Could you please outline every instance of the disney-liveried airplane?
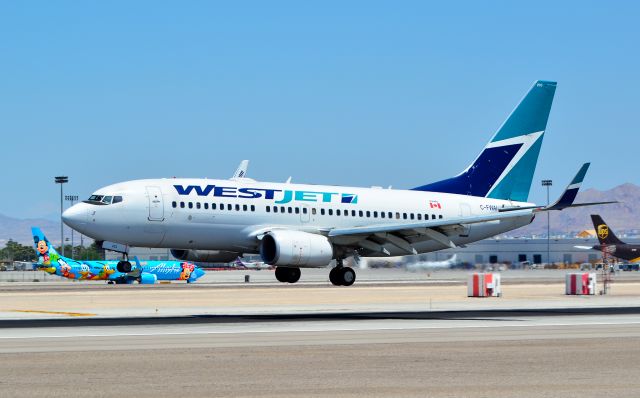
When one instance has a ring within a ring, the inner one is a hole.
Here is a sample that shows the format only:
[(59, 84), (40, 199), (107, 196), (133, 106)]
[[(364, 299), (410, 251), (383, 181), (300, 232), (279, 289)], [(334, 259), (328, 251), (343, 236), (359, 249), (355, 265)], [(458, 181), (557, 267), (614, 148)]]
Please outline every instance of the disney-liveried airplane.
[(132, 283), (137, 281), (142, 284), (153, 284), (159, 281), (184, 280), (188, 283), (194, 282), (204, 275), (204, 271), (195, 265), (186, 262), (170, 261), (146, 261), (141, 264), (136, 258), (136, 263), (129, 272), (120, 272), (116, 270), (118, 261), (78, 261), (59, 255), (39, 228), (32, 227), (32, 232), (35, 248), (38, 258), (36, 269), (67, 278), (81, 280), (104, 280), (110, 283)]
[[(546, 207), (527, 202), (533, 177), (556, 87), (556, 82), (536, 81), (531, 88), (474, 161), (457, 176), (406, 190), (259, 182), (244, 176), (225, 180), (172, 178), (127, 181), (98, 189), (85, 201), (66, 210), (62, 218), (67, 225), (99, 241), (115, 242), (123, 245), (172, 248), (173, 255), (180, 259), (195, 261), (228, 262), (244, 254), (260, 254), (265, 263), (276, 266), (275, 275), (278, 281), (293, 283), (299, 280), (302, 267), (327, 267), (333, 259), (337, 263), (328, 276), (333, 285), (352, 285), (356, 277), (354, 269), (343, 265), (343, 259), (352, 256), (401, 256), (451, 248), (497, 235), (529, 224), (538, 212), (556, 210), (581, 205), (573, 203), (589, 164), (584, 165), (558, 201)], [(130, 265), (125, 256), (118, 269), (129, 269)]]

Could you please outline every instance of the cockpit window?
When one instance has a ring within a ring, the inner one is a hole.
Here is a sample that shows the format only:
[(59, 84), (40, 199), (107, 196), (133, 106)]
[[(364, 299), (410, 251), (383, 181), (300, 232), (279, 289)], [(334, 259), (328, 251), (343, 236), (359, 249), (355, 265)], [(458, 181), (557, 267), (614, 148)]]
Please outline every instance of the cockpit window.
[(91, 195), (89, 199), (83, 202), (90, 204), (101, 205), (108, 205), (116, 203), (119, 203), (123, 201), (123, 197), (121, 196), (115, 196), (95, 195)]

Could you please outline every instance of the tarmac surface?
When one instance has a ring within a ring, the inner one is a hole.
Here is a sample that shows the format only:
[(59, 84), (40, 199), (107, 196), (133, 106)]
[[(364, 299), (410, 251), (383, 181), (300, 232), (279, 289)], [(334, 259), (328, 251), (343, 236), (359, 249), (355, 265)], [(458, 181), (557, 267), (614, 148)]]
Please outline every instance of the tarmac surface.
[[(266, 397), (298, 396), (497, 397), (640, 397), (640, 381), (634, 376), (640, 369), (640, 282), (634, 274), (618, 278), (607, 296), (564, 296), (563, 273), (553, 272), (532, 278), (503, 275), (503, 298), (467, 298), (464, 272), (427, 280), (395, 278), (361, 278), (353, 287), (332, 287), (320, 277), (297, 285), (283, 285), (270, 282), (179, 284), (155, 286), (111, 286), (78, 283), (0, 284), (0, 396), (64, 396), (209, 397), (213, 396)], [(268, 271), (253, 271), (266, 276), (274, 276)]]

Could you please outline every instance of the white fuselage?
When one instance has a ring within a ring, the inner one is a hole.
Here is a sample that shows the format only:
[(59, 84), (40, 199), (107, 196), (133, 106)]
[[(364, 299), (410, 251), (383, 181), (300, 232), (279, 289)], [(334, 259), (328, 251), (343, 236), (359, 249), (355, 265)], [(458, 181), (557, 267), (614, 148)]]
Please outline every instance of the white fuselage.
[[(107, 240), (132, 246), (231, 251), (248, 254), (258, 252), (259, 232), (277, 229), (297, 230), (325, 234), (329, 229), (391, 224), (412, 223), (428, 220), (443, 220), (497, 213), (499, 208), (532, 205), (527, 203), (452, 194), (405, 190), (256, 182), (249, 180), (175, 179), (137, 180), (116, 184), (99, 189), (95, 195), (122, 196), (122, 202), (105, 205), (81, 203), (67, 210), (64, 215), (65, 222), (75, 229), (97, 240)], [(532, 221), (531, 215), (467, 225), (448, 231), (449, 238), (457, 245), (480, 240), (526, 225)], [(426, 238), (414, 244), (415, 249), (420, 253), (444, 249), (445, 245)], [(389, 255), (406, 255), (396, 247), (389, 245)]]

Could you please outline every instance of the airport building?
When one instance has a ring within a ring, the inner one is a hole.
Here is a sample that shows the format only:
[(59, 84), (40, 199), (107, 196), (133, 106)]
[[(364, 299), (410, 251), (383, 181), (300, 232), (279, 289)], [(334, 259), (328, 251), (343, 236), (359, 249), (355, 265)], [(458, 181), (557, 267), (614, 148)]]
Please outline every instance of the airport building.
[[(500, 239), (488, 239), (470, 244), (464, 247), (423, 254), (417, 256), (419, 260), (428, 261), (442, 261), (456, 254), (459, 261), (474, 264), (482, 264), (505, 263), (518, 264), (524, 261), (528, 261), (533, 264), (548, 263), (570, 263), (599, 262), (602, 256), (600, 251), (577, 248), (576, 246), (589, 247), (599, 244), (596, 239), (566, 238), (551, 238), (547, 247), (547, 238), (502, 238)], [(137, 256), (141, 259), (150, 260), (175, 260), (168, 249), (146, 248), (132, 248), (130, 256)], [(640, 238), (624, 238), (625, 243), (640, 244)], [(112, 259), (120, 258), (117, 253), (107, 252), (107, 258)], [(250, 258), (259, 259), (256, 255)]]
[[(577, 248), (576, 246), (591, 247), (598, 244), (597, 239), (564, 238), (551, 238), (548, 242), (547, 239), (512, 238), (514, 239), (488, 239), (470, 244), (462, 248), (451, 249), (419, 255), (420, 260), (431, 261), (442, 261), (456, 254), (459, 261), (473, 264), (504, 263), (518, 264), (524, 261), (528, 261), (533, 264), (548, 263), (569, 263), (598, 262), (603, 257), (600, 251)], [(625, 238), (625, 243), (640, 244), (640, 238)]]

